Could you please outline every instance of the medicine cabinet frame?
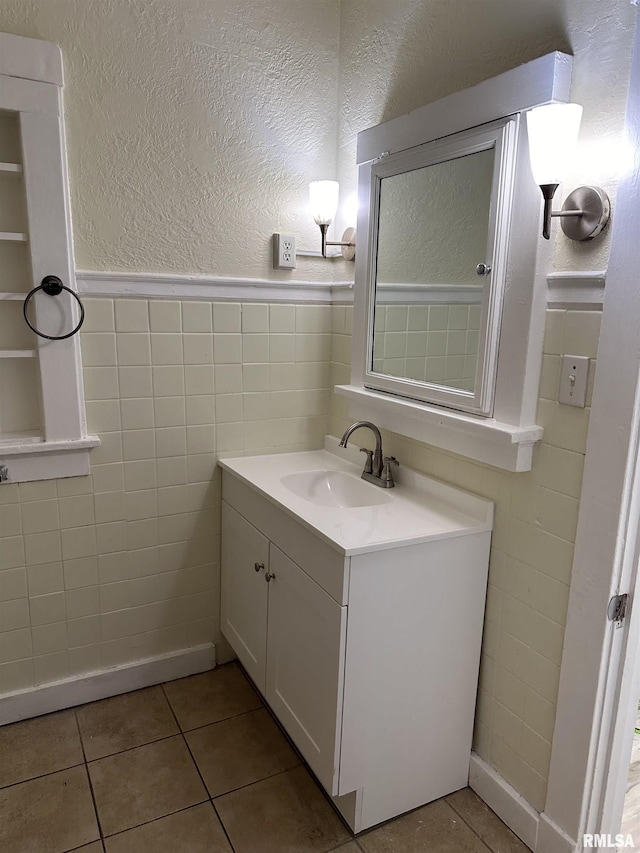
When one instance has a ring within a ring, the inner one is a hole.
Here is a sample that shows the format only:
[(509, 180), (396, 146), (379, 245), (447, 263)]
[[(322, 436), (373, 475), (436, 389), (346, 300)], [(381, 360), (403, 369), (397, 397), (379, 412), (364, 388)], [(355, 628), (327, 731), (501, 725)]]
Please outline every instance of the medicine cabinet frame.
[[(366, 387), (487, 416), (492, 415), (497, 357), (497, 346), (506, 268), (506, 250), (512, 198), (515, 149), (519, 116), (515, 116), (382, 158), (371, 164), (369, 194), (369, 231), (367, 237), (368, 254), (367, 307), (368, 326), (364, 381)], [(494, 158), (486, 251), (477, 259), (491, 270), (482, 280), (481, 321), (479, 339), (487, 343), (478, 347), (474, 391), (467, 391), (442, 383), (419, 381), (378, 372), (373, 364), (375, 310), (380, 284), (377, 280), (379, 221), (382, 184), (385, 179), (488, 150), (494, 151)]]
[[(352, 417), (368, 419), (389, 430), (506, 470), (525, 471), (531, 468), (533, 447), (544, 431), (535, 423), (546, 312), (546, 274), (551, 261), (552, 246), (541, 238), (542, 197), (530, 170), (524, 112), (537, 105), (570, 100), (572, 58), (564, 53), (554, 52), (358, 134), (358, 233), (369, 236), (366, 250), (356, 255), (352, 373), (350, 385), (336, 386), (336, 392), (348, 398)], [(499, 334), (494, 372), (495, 382), (492, 404), (484, 400), (476, 411), (409, 397), (399, 392), (370, 387), (372, 285), (375, 261), (372, 255), (372, 191), (385, 159), (411, 157), (413, 151), (423, 146), (505, 120), (514, 135), (510, 219), (503, 227), (504, 280), (501, 317), (493, 319)]]

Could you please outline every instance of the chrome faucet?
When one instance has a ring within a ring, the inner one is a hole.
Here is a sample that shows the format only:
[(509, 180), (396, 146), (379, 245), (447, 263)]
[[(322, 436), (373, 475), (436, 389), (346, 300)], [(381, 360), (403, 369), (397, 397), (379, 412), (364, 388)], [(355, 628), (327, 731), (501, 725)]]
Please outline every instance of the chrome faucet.
[(360, 421), (351, 425), (344, 433), (339, 443), (340, 447), (346, 448), (350, 437), (355, 430), (365, 426), (373, 432), (375, 439), (375, 450), (373, 451), (363, 448), (359, 450), (367, 455), (365, 466), (361, 478), (383, 488), (394, 488), (391, 466), (399, 464), (394, 457), (384, 457), (382, 450), (382, 439), (380, 431), (373, 423), (366, 421)]

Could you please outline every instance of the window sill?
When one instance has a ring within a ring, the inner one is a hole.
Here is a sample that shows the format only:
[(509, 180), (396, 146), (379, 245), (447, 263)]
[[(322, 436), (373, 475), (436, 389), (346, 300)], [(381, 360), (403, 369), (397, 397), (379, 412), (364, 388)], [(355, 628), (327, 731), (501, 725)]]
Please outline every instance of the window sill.
[(351, 403), (350, 411), (353, 416), (374, 421), (378, 426), (463, 456), (507, 470), (517, 472), (531, 470), (533, 447), (542, 437), (543, 429), (536, 425), (522, 427), (488, 418), (484, 418), (428, 404), (397, 397), (354, 385), (335, 386), (336, 392), (346, 397)]
[(0, 466), (5, 466), (8, 470), (8, 479), (3, 482), (10, 483), (88, 475), (90, 471), (89, 456), (91, 448), (99, 446), (101, 442), (97, 436), (88, 436), (81, 439), (54, 441), (47, 441), (35, 436), (21, 436), (0, 441)]

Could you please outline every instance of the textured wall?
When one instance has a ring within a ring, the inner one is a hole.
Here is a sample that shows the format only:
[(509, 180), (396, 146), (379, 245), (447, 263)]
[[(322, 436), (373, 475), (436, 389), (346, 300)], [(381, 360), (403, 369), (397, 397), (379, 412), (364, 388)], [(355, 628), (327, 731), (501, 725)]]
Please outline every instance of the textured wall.
[[(299, 247), (318, 249), (319, 236), (306, 211), (308, 180), (335, 176), (339, 14), (336, 0), (281, 0), (237, 2), (214, 0), (0, 0), (0, 30), (56, 42), (62, 47), (65, 65), (65, 101), (77, 266), (84, 269), (192, 272), (238, 276), (291, 277), (271, 270), (270, 234), (278, 230), (298, 235)], [(331, 264), (302, 259), (295, 278), (331, 276)]]
[[(574, 173), (564, 182), (567, 189), (583, 183), (601, 183), (614, 199), (619, 171), (627, 161), (620, 153), (632, 37), (637, 11), (628, 0), (536, 0), (432, 0), (428, 4), (417, 0), (341, 0), (339, 143), (339, 178), (345, 195), (356, 190), (355, 139), (357, 132), (472, 85), (553, 50), (560, 50), (574, 55), (572, 98), (584, 107), (580, 150)], [(570, 244), (565, 238), (558, 239), (554, 265), (559, 269), (604, 269), (608, 262), (609, 236), (589, 245)]]

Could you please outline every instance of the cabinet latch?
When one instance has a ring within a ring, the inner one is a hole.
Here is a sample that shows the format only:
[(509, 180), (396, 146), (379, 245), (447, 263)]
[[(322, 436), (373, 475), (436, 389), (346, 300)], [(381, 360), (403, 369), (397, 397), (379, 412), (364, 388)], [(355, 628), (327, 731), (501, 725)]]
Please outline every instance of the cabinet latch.
[(610, 599), (607, 613), (609, 621), (614, 622), (619, 627), (622, 623), (626, 615), (627, 604), (628, 600), (628, 594), (625, 593), (614, 596)]

